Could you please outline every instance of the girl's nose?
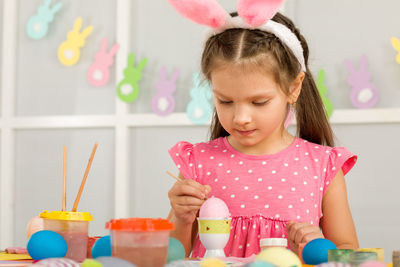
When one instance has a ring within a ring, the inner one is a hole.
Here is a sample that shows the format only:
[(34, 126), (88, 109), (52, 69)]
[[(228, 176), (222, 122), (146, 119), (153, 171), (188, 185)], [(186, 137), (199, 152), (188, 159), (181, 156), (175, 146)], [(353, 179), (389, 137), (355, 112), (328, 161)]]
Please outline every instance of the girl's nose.
[(249, 111), (244, 107), (238, 107), (235, 109), (234, 118), (233, 120), (235, 124), (240, 125), (245, 125), (251, 122), (251, 115)]

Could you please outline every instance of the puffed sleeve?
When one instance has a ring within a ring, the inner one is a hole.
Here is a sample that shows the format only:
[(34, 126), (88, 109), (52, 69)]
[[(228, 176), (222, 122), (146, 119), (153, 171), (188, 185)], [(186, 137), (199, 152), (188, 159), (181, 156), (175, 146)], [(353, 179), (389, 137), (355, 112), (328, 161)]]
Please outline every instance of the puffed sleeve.
[(198, 179), (198, 175), (196, 169), (196, 160), (194, 154), (194, 145), (187, 142), (183, 141), (179, 142), (171, 148), (169, 149), (169, 153), (172, 159), (182, 175), (187, 179), (191, 179), (196, 180)]
[(342, 169), (344, 176), (352, 169), (355, 164), (357, 160), (357, 156), (345, 148), (343, 147), (333, 147), (329, 154), (329, 158), (327, 164), (326, 170), (326, 174), (323, 188), (323, 194), (324, 194), (332, 181), (335, 177), (339, 170)]

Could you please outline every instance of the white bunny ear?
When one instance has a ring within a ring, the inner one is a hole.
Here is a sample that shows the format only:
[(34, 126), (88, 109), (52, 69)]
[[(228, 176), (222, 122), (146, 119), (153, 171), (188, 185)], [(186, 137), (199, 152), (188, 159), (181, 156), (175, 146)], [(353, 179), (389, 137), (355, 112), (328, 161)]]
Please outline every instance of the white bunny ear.
[(219, 4), (216, 0), (167, 0), (180, 14), (189, 19), (199, 24), (205, 25), (209, 26), (213, 28), (219, 28), (225, 25), (227, 18), (229, 15)]
[(239, 0), (238, 3), (237, 8), (239, 16), (243, 18), (249, 26), (257, 27), (265, 23), (273, 17), (278, 11), (284, 0)]

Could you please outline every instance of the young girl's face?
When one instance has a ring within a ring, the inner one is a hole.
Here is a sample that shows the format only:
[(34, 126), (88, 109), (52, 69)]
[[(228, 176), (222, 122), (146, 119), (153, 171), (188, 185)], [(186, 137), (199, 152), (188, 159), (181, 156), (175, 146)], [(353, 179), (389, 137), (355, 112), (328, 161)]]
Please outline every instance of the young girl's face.
[(240, 66), (228, 66), (230, 67), (216, 69), (211, 74), (211, 80), (217, 114), (220, 122), (223, 127), (230, 135), (230, 143), (237, 149), (245, 151), (251, 148), (252, 153), (263, 153), (268, 145), (282, 137), (284, 129), (283, 125), (287, 112), (287, 106), (289, 99), (281, 89), (271, 75), (251, 69)]

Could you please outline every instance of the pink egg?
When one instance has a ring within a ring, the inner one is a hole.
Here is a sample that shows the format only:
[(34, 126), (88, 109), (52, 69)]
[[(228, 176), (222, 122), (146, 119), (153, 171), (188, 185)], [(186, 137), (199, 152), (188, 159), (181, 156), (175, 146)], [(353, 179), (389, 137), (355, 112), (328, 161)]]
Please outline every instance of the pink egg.
[(43, 219), (38, 216), (36, 216), (31, 219), (30, 220), (27, 226), (27, 230), (26, 228), (27, 234), (27, 238), (28, 240), (31, 236), (31, 235), (39, 231), (44, 230)]
[(228, 208), (224, 201), (221, 199), (216, 197), (212, 197), (210, 198), (204, 202), (200, 209), (199, 216), (201, 218), (226, 218), (230, 217), (230, 213)]

